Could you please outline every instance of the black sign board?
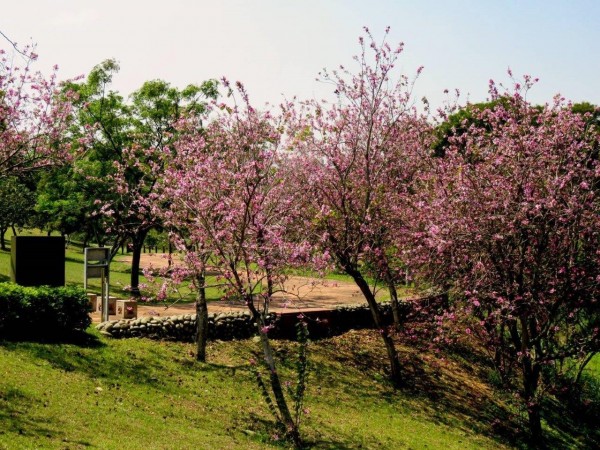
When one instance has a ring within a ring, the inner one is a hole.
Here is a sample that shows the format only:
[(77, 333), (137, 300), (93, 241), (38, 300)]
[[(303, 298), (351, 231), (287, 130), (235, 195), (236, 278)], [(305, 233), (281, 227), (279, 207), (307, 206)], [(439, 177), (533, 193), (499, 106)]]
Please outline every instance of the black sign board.
[(20, 236), (13, 236), (11, 242), (11, 277), (13, 282), (23, 286), (38, 286), (45, 285), (57, 287), (65, 285), (65, 237)]

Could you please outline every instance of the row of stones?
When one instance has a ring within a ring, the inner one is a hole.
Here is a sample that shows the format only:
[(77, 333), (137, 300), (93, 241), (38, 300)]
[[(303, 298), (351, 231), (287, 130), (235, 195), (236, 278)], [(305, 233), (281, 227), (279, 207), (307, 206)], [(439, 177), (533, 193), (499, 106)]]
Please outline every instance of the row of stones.
[[(196, 314), (179, 315), (162, 317), (154, 316), (147, 316), (140, 318), (115, 320), (101, 323), (97, 327), (101, 334), (115, 338), (144, 337), (156, 339), (164, 339), (182, 341), (194, 341), (196, 330)], [(372, 319), (368, 305), (351, 305), (349, 306), (339, 306), (332, 310), (315, 313), (305, 313), (311, 333), (314, 337), (340, 333), (352, 329), (368, 328), (372, 326)], [(216, 340), (247, 339), (257, 333), (257, 328), (248, 312), (244, 312), (238, 313), (215, 313), (209, 314), (208, 323), (208, 339)], [(278, 315), (272, 314), (267, 317), (270, 336), (293, 338), (295, 334), (294, 325), (298, 320), (297, 314)], [(391, 312), (389, 304), (382, 305), (384, 316), (391, 317)]]
[[(135, 319), (121, 319), (101, 323), (97, 327), (101, 334), (116, 338), (139, 337), (145, 337), (157, 339), (171, 339), (181, 341), (194, 341), (196, 331), (196, 314), (179, 315), (162, 317), (154, 316), (147, 316)], [(209, 315), (208, 320), (209, 325), (208, 332), (208, 339), (228, 340), (249, 338), (256, 333), (256, 327), (248, 313), (214, 313)]]

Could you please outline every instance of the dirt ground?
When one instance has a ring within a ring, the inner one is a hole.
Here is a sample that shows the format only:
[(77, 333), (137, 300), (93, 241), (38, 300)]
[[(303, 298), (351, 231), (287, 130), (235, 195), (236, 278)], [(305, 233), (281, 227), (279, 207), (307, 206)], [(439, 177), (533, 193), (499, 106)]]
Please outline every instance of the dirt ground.
[[(294, 276), (289, 278), (284, 289), (291, 294), (278, 293), (272, 301), (270, 311), (274, 312), (309, 311), (328, 309), (341, 305), (362, 304), (366, 303), (358, 288), (354, 283), (339, 281), (323, 280), (312, 278)], [(146, 305), (138, 303), (138, 317), (149, 316), (165, 316), (194, 313), (195, 307), (194, 303), (166, 305)], [(246, 310), (246, 306), (241, 303), (222, 300), (209, 302), (209, 312), (240, 312)], [(141, 267), (147, 267), (160, 268), (168, 265), (164, 254), (143, 254), (141, 258)], [(118, 262), (131, 262), (131, 256), (122, 256), (118, 258)], [(94, 322), (100, 322), (100, 313), (96, 312), (91, 315)], [(111, 316), (111, 320), (117, 317)]]

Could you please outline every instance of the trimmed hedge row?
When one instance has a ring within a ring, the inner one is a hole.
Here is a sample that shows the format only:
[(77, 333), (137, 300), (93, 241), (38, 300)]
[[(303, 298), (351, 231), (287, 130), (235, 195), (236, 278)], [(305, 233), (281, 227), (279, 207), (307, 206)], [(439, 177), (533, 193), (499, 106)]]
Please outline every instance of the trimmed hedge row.
[(89, 302), (83, 289), (71, 287), (25, 287), (12, 283), (0, 283), (0, 338), (52, 338), (67, 335), (76, 331), (84, 331), (91, 323)]

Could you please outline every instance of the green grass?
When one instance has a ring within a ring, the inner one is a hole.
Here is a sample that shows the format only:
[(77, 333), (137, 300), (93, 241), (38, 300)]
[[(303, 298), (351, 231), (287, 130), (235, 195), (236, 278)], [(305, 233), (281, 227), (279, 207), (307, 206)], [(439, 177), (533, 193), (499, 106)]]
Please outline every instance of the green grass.
[[(119, 340), (106, 339), (93, 332), (81, 344), (0, 342), (0, 449), (59, 448), (139, 449), (148, 448), (250, 449), (282, 448), (282, 444), (272, 439), (274, 423), (257, 389), (247, 361), (258, 354), (258, 344), (252, 341), (210, 342), (208, 349), (209, 364), (194, 361), (192, 345), (139, 339)], [(311, 343), (309, 347), (310, 374), (306, 402), (310, 412), (302, 422), (301, 431), (309, 449), (496, 449), (522, 447), (521, 434), (524, 418), (508, 397), (495, 393), (485, 380), (485, 371), (474, 367), (472, 358), (460, 354), (439, 356), (402, 347), (403, 362), (410, 387), (395, 392), (384, 378), (386, 363), (377, 332), (363, 330)], [(597, 440), (585, 440), (576, 427), (568, 432), (548, 419), (545, 423), (550, 448), (590, 448)], [(274, 342), (284, 381), (294, 381), (292, 372), (296, 343)], [(559, 406), (552, 416), (558, 421), (566, 418)]]
[[(259, 351), (254, 341), (209, 342), (207, 365), (193, 360), (193, 345), (140, 339), (112, 340), (91, 331), (81, 343), (0, 342), (0, 449), (54, 448), (59, 449), (122, 449), (165, 448), (235, 449), (288, 448), (273, 439), (274, 423), (257, 389), (247, 361)], [(490, 384), (490, 370), (483, 357), (468, 349), (440, 354), (420, 350), (412, 346), (400, 346), (408, 387), (400, 391), (393, 390), (383, 375), (387, 367), (384, 350), (376, 332), (364, 330), (310, 344), (309, 360), (312, 366), (306, 401), (310, 412), (300, 428), (308, 447), (319, 449), (470, 449), (523, 448), (524, 412), (510, 395), (495, 391)], [(582, 423), (559, 402), (553, 401), (545, 415), (544, 426), (550, 448), (592, 448), (600, 442), (600, 431)], [(82, 285), (83, 253), (76, 246), (67, 251), (66, 274), (68, 284)], [(295, 343), (274, 342), (284, 379), (291, 382)], [(117, 261), (111, 267), (112, 291), (129, 283), (128, 265)], [(10, 253), (0, 251), (0, 280), (7, 279), (10, 266)], [(600, 358), (599, 354), (588, 366), (585, 373), (600, 381)]]
[[(169, 448), (276, 448), (281, 445), (271, 440), (273, 424), (246, 363), (257, 349), (254, 341), (210, 343), (208, 352), (210, 363), (204, 364), (194, 362), (191, 345), (143, 340), (106, 340), (98, 336), (86, 344), (1, 343), (0, 351), (0, 448), (90, 448), (113, 449)], [(505, 448), (500, 439), (494, 439), (475, 415), (466, 418), (461, 409), (438, 411), (438, 402), (416, 392), (394, 392), (380, 374), (379, 364), (357, 363), (352, 340), (365, 338), (369, 343), (372, 335), (361, 333), (311, 344), (310, 355), (313, 366), (306, 404), (311, 411), (302, 427), (302, 434), (310, 447), (337, 449), (372, 448), (396, 449), (403, 448)], [(283, 361), (283, 377), (291, 381), (290, 368), (295, 343), (277, 342), (277, 353)], [(365, 349), (359, 359), (380, 351), (378, 341)]]
[(598, 378), (600, 379), (600, 354), (596, 354), (596, 355), (588, 364), (585, 370), (587, 372), (594, 375)]

